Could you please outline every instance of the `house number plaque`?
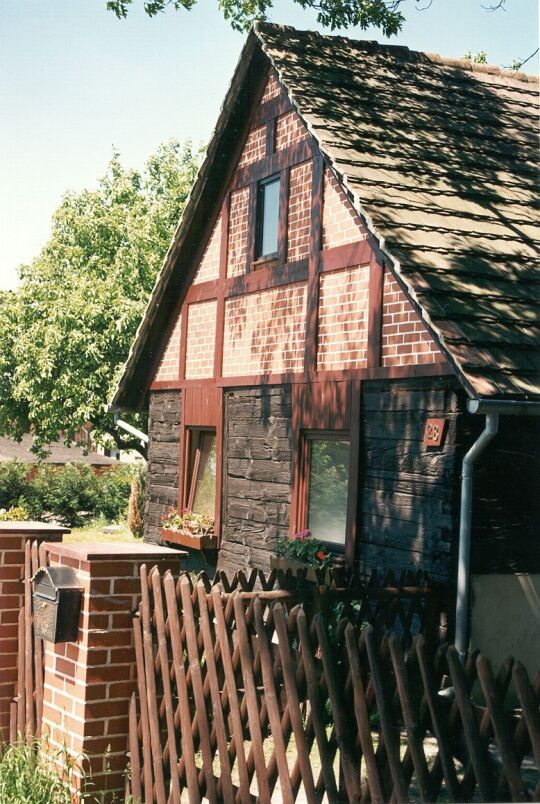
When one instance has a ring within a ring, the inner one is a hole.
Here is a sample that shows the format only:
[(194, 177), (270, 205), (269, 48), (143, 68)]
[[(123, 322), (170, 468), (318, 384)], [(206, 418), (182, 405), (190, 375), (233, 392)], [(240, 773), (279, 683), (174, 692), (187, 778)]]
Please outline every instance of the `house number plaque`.
[(431, 418), (426, 421), (423, 440), (424, 446), (431, 447), (437, 447), (441, 446), (443, 439), (446, 426), (446, 419), (442, 418)]

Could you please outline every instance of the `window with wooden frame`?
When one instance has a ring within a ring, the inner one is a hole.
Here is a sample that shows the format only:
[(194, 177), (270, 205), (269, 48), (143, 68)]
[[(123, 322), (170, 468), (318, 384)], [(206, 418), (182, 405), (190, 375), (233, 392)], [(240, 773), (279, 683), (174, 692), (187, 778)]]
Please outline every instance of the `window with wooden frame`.
[(186, 450), (187, 460), (187, 465), (184, 477), (184, 505), (187, 509), (196, 513), (215, 517), (216, 509), (216, 472), (217, 468), (216, 451), (216, 430), (188, 427), (186, 431), (186, 436), (188, 441)]
[(327, 543), (335, 550), (340, 551), (345, 549), (348, 531), (350, 469), (351, 450), (350, 438), (347, 432), (306, 431), (302, 434), (301, 447), (299, 499), (300, 503), (299, 517), (302, 527), (311, 530), (314, 538)]
[(278, 251), (279, 209), (280, 185), (280, 175), (274, 175), (259, 182), (257, 188), (256, 228), (255, 233), (255, 260), (265, 260), (277, 257)]

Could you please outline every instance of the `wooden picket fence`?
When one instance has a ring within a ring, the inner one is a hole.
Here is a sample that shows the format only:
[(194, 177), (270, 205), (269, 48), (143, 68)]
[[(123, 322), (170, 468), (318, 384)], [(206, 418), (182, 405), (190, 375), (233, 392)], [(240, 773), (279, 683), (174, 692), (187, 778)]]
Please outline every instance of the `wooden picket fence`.
[(19, 736), (23, 736), (29, 741), (41, 735), (43, 703), (44, 656), (42, 639), (35, 637), (33, 626), (33, 608), (31, 579), (39, 567), (48, 565), (48, 555), (42, 543), (27, 541), (25, 545), (24, 589), (24, 607), (19, 611), (18, 624), (18, 661), (16, 694), (10, 709), (10, 722), (9, 737), (10, 743), (16, 742)]
[[(421, 633), (410, 640), (410, 633), (389, 629), (367, 610), (374, 623), (367, 626), (352, 605), (350, 592), (335, 587), (333, 618), (302, 604), (302, 589), (287, 588), (261, 573), (229, 583), (224, 577), (212, 586), (205, 578), (194, 584), (186, 573), (178, 579), (141, 568), (141, 604), (133, 621), (139, 693), (131, 698), (129, 748), (131, 775), (127, 793), (134, 801), (149, 802), (296, 802), (516, 801), (539, 800), (540, 734), (540, 675), (531, 684), (522, 665), (508, 658), (495, 677), (487, 658), (470, 654), (463, 668), (454, 647), (430, 644)], [(507, 708), (510, 687), (519, 701), (519, 711)], [(399, 588), (388, 592), (395, 612)]]

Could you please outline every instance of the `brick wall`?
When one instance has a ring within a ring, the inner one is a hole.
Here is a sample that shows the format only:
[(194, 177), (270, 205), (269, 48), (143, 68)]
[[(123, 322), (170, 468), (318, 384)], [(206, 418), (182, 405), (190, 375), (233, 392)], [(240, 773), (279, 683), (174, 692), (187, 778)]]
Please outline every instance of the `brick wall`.
[(223, 367), (223, 376), (255, 375), (273, 373), (299, 372), (303, 370), (307, 283), (297, 283), (226, 300), (225, 312)]
[(271, 71), (270, 75), (265, 88), (261, 97), (260, 103), (262, 104), (266, 102), (279, 95), (281, 91), (281, 87), (277, 78), (277, 77), (273, 71)]
[(179, 375), (180, 349), (181, 327), (181, 315), (179, 315), (172, 332), (164, 352), (154, 378), (155, 381), (173, 381), (178, 379)]
[(214, 373), (214, 363), (217, 301), (212, 300), (191, 304), (188, 309), (187, 336), (187, 348), (185, 373), (186, 379), (195, 379), (213, 377)]
[(383, 295), (382, 344), (382, 366), (414, 365), (416, 364), (444, 362), (445, 358), (431, 337), (427, 330), (391, 273), (387, 271), (384, 278)]
[(274, 386), (265, 388), (243, 389), (228, 392), (226, 396), (226, 427), (224, 435), (224, 471), (225, 507), (223, 521), (222, 545), (219, 555), (218, 567), (230, 572), (256, 567), (268, 571), (276, 539), (287, 537), (289, 523), (292, 455), (291, 444), (291, 386)]
[(337, 370), (366, 366), (367, 346), (369, 266), (360, 266), (321, 275), (320, 280), (319, 324), (318, 335), (318, 370)]
[(227, 269), (227, 276), (236, 276), (245, 273), (246, 265), (248, 221), (249, 188), (245, 187), (231, 193), (230, 200), (230, 212), (228, 246)]
[(266, 153), (266, 125), (262, 125), (249, 131), (242, 154), (238, 163), (238, 167), (244, 167), (258, 161), (264, 157)]
[(278, 117), (276, 121), (275, 142), (275, 146), (276, 150), (281, 150), (305, 139), (309, 136), (308, 131), (295, 111), (290, 111)]
[[(141, 544), (103, 544), (96, 545), (80, 544), (50, 546), (50, 566), (66, 566), (75, 569), (83, 591), (77, 639), (73, 642), (57, 644), (43, 642), (45, 657), (43, 716), (43, 732), (47, 733), (51, 750), (61, 752), (64, 748), (77, 762), (84, 755), (83, 767), (91, 776), (90, 794), (108, 793), (102, 801), (112, 801), (114, 791), (119, 799), (125, 786), (124, 774), (128, 760), (126, 754), (129, 700), (136, 687), (136, 669), (133, 637), (132, 614), (140, 597), (140, 564), (158, 565), (162, 572), (169, 568), (178, 576), (180, 560), (179, 554), (165, 548)], [(83, 785), (81, 774), (75, 770), (73, 790), (79, 790)]]
[(323, 248), (335, 247), (362, 239), (367, 235), (345, 194), (331, 171), (327, 169), (324, 176), (323, 234)]
[(146, 485), (147, 499), (144, 520), (144, 538), (146, 542), (160, 542), (161, 518), (169, 506), (177, 506), (179, 482), (181, 391), (159, 391), (149, 393), (149, 415), (148, 424), (149, 442)]
[(204, 253), (195, 277), (192, 284), (196, 284), (212, 280), (218, 278), (219, 274), (220, 248), (222, 215), (220, 214)]
[(287, 258), (289, 262), (309, 257), (309, 243), (311, 216), (312, 161), (310, 161), (293, 167), (290, 172), (288, 226), (288, 239)]

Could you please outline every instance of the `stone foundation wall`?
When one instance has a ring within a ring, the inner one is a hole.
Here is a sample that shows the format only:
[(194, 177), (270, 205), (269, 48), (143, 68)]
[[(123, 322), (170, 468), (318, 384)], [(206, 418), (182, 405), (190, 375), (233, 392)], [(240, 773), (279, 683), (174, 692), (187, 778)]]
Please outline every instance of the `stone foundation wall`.
[(224, 445), (224, 497), (222, 545), (217, 568), (229, 571), (254, 568), (269, 570), (270, 560), (276, 540), (288, 536), (292, 474), (291, 427), (292, 421), (291, 390), (289, 385), (230, 391), (226, 393)]
[(180, 391), (154, 391), (150, 394), (149, 409), (149, 423), (148, 427), (149, 437), (147, 489), (148, 498), (145, 513), (144, 539), (148, 542), (160, 543), (161, 518), (168, 506), (176, 506), (178, 498), (180, 450), (180, 424), (181, 396)]

